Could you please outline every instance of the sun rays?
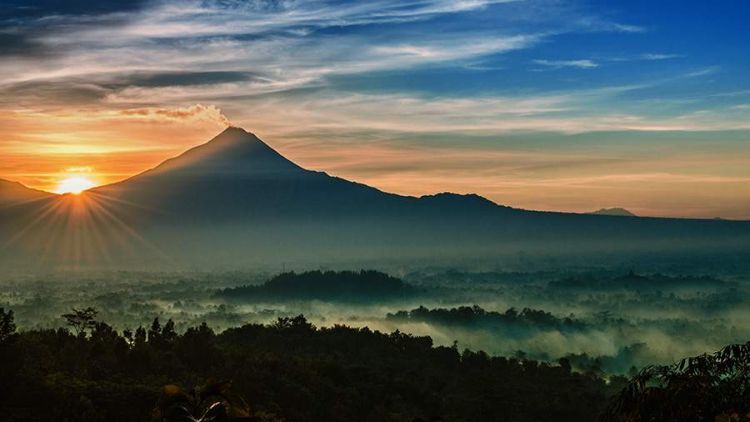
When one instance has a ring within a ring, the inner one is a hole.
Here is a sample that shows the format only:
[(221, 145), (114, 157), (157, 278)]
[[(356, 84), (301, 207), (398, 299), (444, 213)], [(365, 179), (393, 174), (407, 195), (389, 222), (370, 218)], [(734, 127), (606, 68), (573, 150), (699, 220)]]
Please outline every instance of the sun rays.
[(144, 208), (125, 204), (96, 192), (82, 190), (77, 194), (60, 195), (36, 201), (30, 201), (15, 207), (2, 209), (0, 213), (17, 213), (27, 215), (20, 227), (0, 227), (0, 231), (10, 229), (11, 233), (0, 246), (0, 253), (13, 249), (30, 251), (28, 255), (37, 268), (54, 268), (77, 269), (96, 267), (105, 268), (114, 264), (121, 264), (146, 258), (168, 264), (173, 263), (172, 259), (137, 230), (133, 222), (140, 216), (148, 213)]

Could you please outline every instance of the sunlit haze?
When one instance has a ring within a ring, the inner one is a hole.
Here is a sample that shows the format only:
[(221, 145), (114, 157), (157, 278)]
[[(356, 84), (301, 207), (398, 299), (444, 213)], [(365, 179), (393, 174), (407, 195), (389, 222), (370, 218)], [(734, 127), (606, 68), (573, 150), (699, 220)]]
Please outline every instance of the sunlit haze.
[(299, 165), (402, 194), (419, 195), (445, 191), (479, 194), (498, 203), (530, 209), (584, 212), (606, 207), (623, 207), (639, 215), (698, 217), (750, 218), (750, 74), (747, 70), (748, 4), (744, 2), (668, 2), (657, 9), (652, 2), (524, 1), (377, 1), (358, 3), (332, 1), (280, 2), (264, 6), (260, 2), (171, 1), (105, 2), (93, 12), (63, 2), (44, 8), (12, 8), (0, 15), (6, 36), (0, 40), (0, 177), (51, 192), (75, 191), (61, 185), (71, 167), (87, 167), (98, 185), (125, 179), (212, 137), (229, 124), (245, 127)]
[(54, 193), (63, 194), (71, 193), (74, 194), (79, 194), (86, 190), (91, 188), (95, 186), (95, 183), (88, 179), (84, 177), (73, 177), (61, 180)]

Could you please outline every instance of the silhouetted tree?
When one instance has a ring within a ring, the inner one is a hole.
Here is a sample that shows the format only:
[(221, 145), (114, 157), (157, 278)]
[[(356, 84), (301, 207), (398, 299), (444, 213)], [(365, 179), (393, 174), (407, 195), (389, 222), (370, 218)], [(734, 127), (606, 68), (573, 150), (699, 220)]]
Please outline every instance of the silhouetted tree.
[(127, 328), (123, 330), (123, 336), (124, 338), (127, 342), (129, 346), (133, 346), (134, 345), (134, 341), (133, 332), (129, 329)]
[(14, 314), (12, 310), (5, 311), (4, 308), (0, 308), (0, 343), (3, 343), (7, 341), (15, 335), (16, 327), (14, 320)]
[(615, 422), (666, 421), (750, 421), (750, 357), (750, 342), (740, 345), (730, 345), (717, 352), (684, 359), (673, 365), (663, 366), (650, 366), (640, 371), (610, 404), (601, 420)]
[(161, 332), (161, 338), (162, 342), (166, 344), (170, 344), (174, 342), (178, 334), (175, 331), (175, 325), (172, 319), (169, 319), (162, 329)]
[(98, 313), (93, 307), (88, 307), (82, 310), (73, 308), (71, 313), (60, 315), (65, 319), (68, 326), (71, 326), (78, 336), (84, 335), (86, 331), (93, 329), (96, 325), (95, 319)]
[(136, 329), (134, 337), (134, 347), (137, 348), (142, 347), (146, 344), (147, 340), (147, 333), (144, 327), (140, 326)]
[(158, 317), (155, 317), (148, 331), (148, 342), (155, 345), (160, 343), (162, 330), (160, 322)]
[(309, 323), (303, 315), (299, 315), (295, 317), (282, 317), (277, 319), (273, 326), (278, 329), (285, 330), (285, 329), (299, 331), (307, 331), (312, 330), (315, 328), (313, 324)]

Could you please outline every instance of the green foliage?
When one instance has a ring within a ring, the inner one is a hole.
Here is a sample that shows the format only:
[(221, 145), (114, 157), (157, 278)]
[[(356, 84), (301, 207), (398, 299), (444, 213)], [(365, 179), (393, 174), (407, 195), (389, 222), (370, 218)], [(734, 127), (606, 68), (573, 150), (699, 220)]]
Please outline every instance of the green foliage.
[(635, 375), (627, 386), (613, 400), (602, 419), (608, 422), (672, 421), (750, 421), (750, 342), (740, 345), (730, 345), (717, 352), (684, 359), (673, 365), (647, 367)]
[(103, 322), (95, 322), (88, 336), (75, 335), (65, 329), (22, 331), (8, 351), (17, 360), (11, 364), (0, 360), (0, 369), (13, 383), (2, 383), (4, 390), (0, 398), (3, 417), (12, 420), (92, 420), (123, 421), (148, 420), (164, 385), (175, 384), (188, 388), (216, 379), (232, 381), (232, 391), (245, 398), (254, 414), (266, 420), (306, 421), (350, 421), (354, 420), (409, 421), (417, 419), (527, 421), (558, 420), (593, 420), (609, 396), (621, 388), (598, 377), (571, 372), (570, 367), (514, 358), (492, 357), (483, 352), (458, 351), (456, 347), (435, 347), (429, 337), (414, 336), (396, 331), (390, 334), (338, 325), (318, 329), (301, 316), (281, 319), (270, 325), (249, 324), (217, 334), (204, 323), (178, 334), (169, 320), (164, 326), (156, 319), (148, 331), (140, 327), (128, 338)]

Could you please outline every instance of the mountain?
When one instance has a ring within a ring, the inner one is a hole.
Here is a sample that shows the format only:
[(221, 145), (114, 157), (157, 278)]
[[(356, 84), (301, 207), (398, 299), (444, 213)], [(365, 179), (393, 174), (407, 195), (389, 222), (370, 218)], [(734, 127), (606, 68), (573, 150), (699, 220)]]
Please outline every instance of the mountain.
[(284, 157), (253, 134), (235, 127), (226, 129), (210, 141), (131, 178), (77, 195), (51, 196), (0, 209), (0, 263), (64, 266), (104, 265), (121, 268), (184, 267), (196, 268), (236, 266), (318, 265), (348, 263), (356, 265), (386, 263), (402, 266), (417, 262), (442, 265), (451, 262), (497, 262), (501, 260), (562, 260), (591, 265), (599, 259), (633, 262), (636, 258), (652, 261), (670, 258), (695, 262), (694, 256), (745, 259), (750, 241), (750, 222), (609, 216), (528, 211), (499, 205), (477, 195), (440, 194), (417, 197), (396, 195), (320, 172), (304, 169)]
[(588, 214), (597, 215), (622, 216), (631, 217), (637, 217), (637, 215), (624, 208), (601, 208), (600, 210), (594, 211)]
[(7, 205), (19, 204), (52, 197), (55, 195), (49, 193), (29, 188), (17, 182), (13, 182), (6, 180), (0, 179), (0, 206)]
[(90, 190), (90, 195), (115, 198), (123, 203), (145, 205), (156, 212), (146, 219), (162, 219), (172, 223), (183, 220), (220, 222), (272, 220), (292, 218), (316, 222), (345, 219), (402, 218), (412, 215), (423, 216), (425, 212), (436, 211), (448, 213), (459, 208), (461, 212), (478, 211), (496, 211), (497, 205), (476, 195), (469, 196), (442, 194), (420, 198), (402, 196), (383, 192), (374, 188), (319, 172), (304, 169), (285, 158), (254, 135), (240, 128), (230, 127), (208, 142), (194, 148), (147, 171), (122, 182)]
[(120, 200), (125, 203), (147, 205), (161, 215), (150, 215), (149, 219), (159, 219), (164, 215), (169, 222), (185, 219), (197, 219), (201, 221), (223, 221), (271, 219), (287, 216), (314, 216), (324, 218), (328, 216), (366, 210), (367, 204), (378, 204), (393, 197), (375, 189), (304, 169), (283, 157), (254, 135), (239, 128), (230, 127), (208, 142), (167, 161), (152, 169), (119, 183), (90, 190), (91, 194)]

